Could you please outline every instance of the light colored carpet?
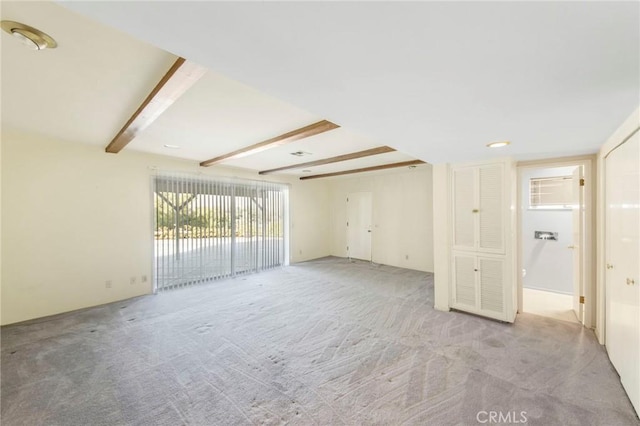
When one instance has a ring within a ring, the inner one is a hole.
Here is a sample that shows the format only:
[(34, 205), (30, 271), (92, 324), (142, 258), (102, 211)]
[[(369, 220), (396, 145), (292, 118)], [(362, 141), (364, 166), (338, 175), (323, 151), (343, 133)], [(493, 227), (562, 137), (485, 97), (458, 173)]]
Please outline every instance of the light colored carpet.
[(149, 425), (316, 424), (320, 425), (393, 424), (447, 425), (477, 424), (493, 411), (512, 418), (524, 411), (528, 425), (633, 425), (639, 423), (603, 348), (598, 344), (592, 332), (577, 325), (523, 313), (513, 326), (461, 313), (435, 312), (431, 274), (329, 258), (254, 275), (140, 298), (3, 328), (1, 357), (2, 425)]
[(570, 322), (578, 323), (578, 320), (573, 309), (573, 296), (527, 288), (523, 288), (523, 310), (524, 312)]

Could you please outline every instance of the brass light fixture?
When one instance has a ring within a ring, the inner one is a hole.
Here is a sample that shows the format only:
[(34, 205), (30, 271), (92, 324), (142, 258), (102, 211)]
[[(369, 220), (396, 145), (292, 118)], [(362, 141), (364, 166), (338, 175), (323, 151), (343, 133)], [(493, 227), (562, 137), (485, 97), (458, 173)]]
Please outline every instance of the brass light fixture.
[(13, 21), (3, 20), (1, 23), (2, 30), (10, 34), (30, 49), (35, 50), (40, 50), (56, 48), (57, 44), (53, 38), (41, 31), (28, 25)]

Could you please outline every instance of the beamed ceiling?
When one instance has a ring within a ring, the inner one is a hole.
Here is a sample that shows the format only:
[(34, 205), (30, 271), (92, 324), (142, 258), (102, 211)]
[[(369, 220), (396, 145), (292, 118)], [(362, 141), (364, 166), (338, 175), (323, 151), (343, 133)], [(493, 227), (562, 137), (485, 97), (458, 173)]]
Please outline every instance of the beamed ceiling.
[[(424, 162), (460, 161), (508, 155), (523, 159), (592, 153), (639, 102), (639, 59), (638, 4), (594, 4), (365, 3), (64, 2), (2, 2), (2, 17), (40, 28), (58, 40), (58, 49), (32, 52), (2, 33), (2, 127), (32, 132), (58, 139), (101, 146), (112, 156), (123, 150), (140, 151), (197, 161), (201, 166), (221, 165), (248, 169), (260, 174), (290, 174), (306, 179), (346, 175), (394, 167), (418, 166)], [(510, 139), (513, 144), (497, 153), (484, 148), (489, 141)], [(183, 21), (193, 32), (176, 31)]]

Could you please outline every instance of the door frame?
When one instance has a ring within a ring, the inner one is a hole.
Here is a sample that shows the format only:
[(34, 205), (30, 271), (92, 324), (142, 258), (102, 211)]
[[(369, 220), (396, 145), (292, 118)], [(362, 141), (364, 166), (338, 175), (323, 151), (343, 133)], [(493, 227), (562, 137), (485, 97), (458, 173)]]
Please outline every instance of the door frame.
[(585, 215), (584, 219), (583, 236), (584, 245), (580, 248), (583, 260), (584, 302), (584, 326), (591, 329), (596, 327), (596, 314), (595, 267), (596, 263), (595, 238), (595, 197), (597, 185), (595, 170), (596, 155), (556, 158), (517, 162), (517, 194), (514, 208), (516, 212), (517, 223), (516, 227), (517, 243), (516, 265), (517, 287), (517, 313), (523, 313), (523, 290), (522, 269), (523, 265), (522, 252), (522, 175), (524, 169), (583, 166), (585, 183), (584, 200)]
[[(572, 221), (571, 225), (572, 229), (572, 280), (573, 293), (572, 295), (573, 309), (580, 322), (583, 323), (584, 319), (584, 307), (579, 298), (580, 294), (580, 288), (583, 283), (577, 282), (576, 277), (583, 278), (586, 263), (584, 258), (584, 254), (581, 248), (584, 246), (584, 241), (586, 233), (586, 229), (584, 225), (584, 214), (581, 213), (584, 206), (584, 191), (580, 191), (581, 187), (579, 181), (576, 186), (576, 180), (580, 180), (584, 179), (584, 167), (576, 167), (572, 175), (572, 206), (571, 213)], [(577, 236), (579, 250), (575, 250), (576, 236)], [(576, 195), (576, 188), (579, 190)]]

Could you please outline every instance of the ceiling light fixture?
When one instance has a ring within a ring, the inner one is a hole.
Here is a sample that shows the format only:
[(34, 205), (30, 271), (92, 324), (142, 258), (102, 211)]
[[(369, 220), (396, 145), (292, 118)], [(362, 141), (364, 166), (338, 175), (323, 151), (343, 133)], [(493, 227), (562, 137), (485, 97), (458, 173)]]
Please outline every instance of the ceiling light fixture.
[(33, 50), (40, 50), (56, 48), (57, 44), (55, 40), (44, 32), (32, 27), (18, 22), (3, 20), (0, 24), (3, 30), (18, 40), (27, 47)]
[(496, 148), (503, 147), (509, 145), (510, 145), (510, 141), (501, 141), (497, 142), (493, 142), (486, 145), (487, 147), (492, 148)]
[(164, 147), (170, 149), (180, 149), (180, 146), (169, 144), (164, 144)]

